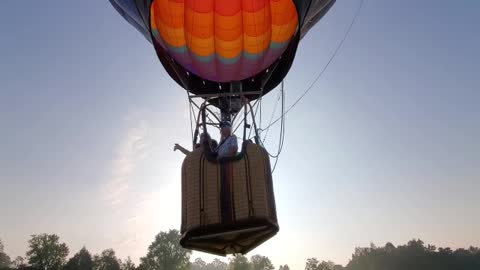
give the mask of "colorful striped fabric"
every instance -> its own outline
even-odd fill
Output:
[[[239,81],[255,75],[265,69],[281,56],[298,28],[298,21],[296,8],[292,0],[155,0],[150,7],[151,19],[151,31],[156,43],[187,70],[205,79],[218,82]]]

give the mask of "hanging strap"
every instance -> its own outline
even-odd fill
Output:
[[[246,140],[246,131],[248,126],[247,117],[247,104],[245,104],[244,107],[244,127],[243,138],[243,142],[247,141]]]
[[[248,102],[249,108],[250,106],[250,111],[254,128],[255,134],[255,135],[254,139],[256,144],[259,144],[259,138],[258,129],[256,125],[255,116],[253,112],[253,107],[250,102]],[[244,136],[245,138],[245,134],[244,132]],[[246,119],[246,116],[245,117]]]
[[[199,130],[200,126],[202,126],[205,133],[207,131],[206,122],[206,116],[205,109],[206,107],[205,102],[204,102],[199,109],[199,111],[197,119],[196,126],[194,134],[193,143],[192,149],[194,149],[196,144],[197,144],[197,139],[199,135]],[[201,123],[200,124],[200,119],[203,122]]]

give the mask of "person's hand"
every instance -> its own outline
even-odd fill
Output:
[[[174,151],[178,150],[180,146],[178,143],[175,143],[174,147]]]
[[[244,97],[246,96],[241,96],[240,100],[241,98],[241,103],[244,104],[248,103],[249,102],[248,98]]]

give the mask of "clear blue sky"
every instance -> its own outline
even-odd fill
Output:
[[[340,53],[306,98],[288,114],[285,147],[274,177],[281,230],[276,237],[253,252],[268,255],[276,266],[287,263],[294,269],[302,269],[308,256],[346,264],[356,246],[366,246],[372,241],[379,245],[389,241],[399,245],[415,237],[438,246],[461,247],[480,244],[479,226],[480,182],[480,35],[480,1],[412,0],[367,0],[355,26]],[[28,1],[2,0],[0,6],[0,235],[10,256],[24,255],[30,234],[46,232],[58,234],[70,247],[72,255],[84,245],[94,253],[113,247],[121,258],[131,255],[135,261],[146,252],[146,248],[160,230],[180,227],[180,176],[181,154],[172,152],[175,141],[187,145],[190,137],[187,102],[184,91],[168,77],[150,44],[118,15],[107,1]],[[310,83],[331,55],[346,29],[358,5],[357,1],[339,1],[324,20],[302,41],[293,67],[286,79],[287,105],[294,101]],[[272,104],[277,94],[272,92],[266,102]],[[213,257],[196,253],[208,260]]]

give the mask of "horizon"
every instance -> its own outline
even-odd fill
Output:
[[[390,245],[394,248],[407,247],[412,244],[410,243],[423,245],[424,249],[433,252],[442,252],[446,249],[451,249],[452,253],[462,250],[471,250],[472,253],[480,251],[480,247],[471,246],[465,247],[460,247],[456,249],[452,249],[449,247],[436,246],[435,244],[423,242],[421,239],[412,239],[405,243],[395,243],[387,242],[384,244],[379,245],[376,243],[371,242],[368,246],[356,247],[352,250],[352,258],[347,261],[347,263],[343,264],[328,260],[323,260],[318,257],[313,257],[305,258],[305,264],[310,259],[318,259],[320,263],[323,261],[344,267],[352,261],[354,255],[357,251],[357,249],[380,249],[385,248]],[[234,259],[234,255],[222,256],[212,256],[208,259],[200,256],[190,256],[189,262],[193,264],[198,259],[202,259],[206,264],[213,262],[216,258],[228,264]],[[77,255],[81,249],[86,249],[90,253],[92,257],[99,255],[103,250],[96,253],[91,253],[87,247],[83,245],[79,250],[73,251],[69,249],[67,257],[67,261]],[[253,252],[244,255],[240,254],[239,255],[246,257],[250,262],[252,257],[258,255],[263,256],[265,255]],[[275,268],[285,265],[289,265],[291,267],[289,263],[282,263],[278,264],[273,261],[271,262]],[[120,263],[132,258],[129,256],[122,258],[116,256]],[[18,257],[9,256],[12,261]],[[27,262],[27,256],[18,256],[22,257]],[[63,243],[62,239],[60,238],[58,243]],[[139,266],[139,262],[134,262],[136,266]],[[0,243],[3,243],[0,238]],[[68,246],[68,243],[64,243]]]
[[[478,205],[480,184],[480,110],[479,49],[480,2],[454,4],[449,1],[391,1],[366,1],[345,43],[326,71],[300,103],[286,115],[286,135],[284,148],[273,177],[280,230],[276,236],[249,253],[268,256],[275,265],[287,264],[293,269],[302,269],[306,259],[311,257],[346,265],[355,247],[391,242],[397,245],[416,238],[435,245],[456,248],[480,245]],[[160,63],[152,46],[114,10],[108,1],[86,1],[79,3],[52,0],[47,3],[8,1],[0,2],[0,27],[3,37],[0,47],[0,128],[0,235],[7,253],[13,257],[26,254],[28,236],[38,233],[56,233],[72,250],[71,256],[84,245],[94,254],[113,247],[120,259],[130,255],[136,264],[158,232],[180,228],[180,167],[184,155],[172,151],[174,143],[190,146],[189,109],[184,90],[169,77]],[[286,106],[290,106],[310,84],[334,52],[361,1],[338,1],[300,43],[294,63],[285,80]],[[272,111],[279,92],[274,90],[265,97],[265,109]],[[279,126],[270,132],[267,148],[277,149]],[[211,261],[215,256],[194,252],[192,256]]]

